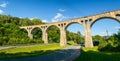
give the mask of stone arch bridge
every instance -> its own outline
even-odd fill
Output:
[[[47,43],[48,45],[48,38],[47,31],[49,27],[53,26],[57,26],[59,28],[60,32],[60,46],[65,46],[67,42],[66,37],[66,29],[70,24],[74,23],[78,23],[82,25],[85,31],[85,47],[93,47],[93,43],[91,34],[91,30],[90,30],[93,24],[97,21],[104,18],[110,18],[115,20],[119,22],[120,24],[120,10],[115,10],[115,11],[100,13],[102,14],[97,14],[92,16],[88,16],[79,18],[77,18],[65,21],[57,22],[50,23],[46,24],[37,25],[27,26],[23,26],[19,27],[22,29],[26,29],[28,33],[28,36],[31,40],[33,37],[31,33],[34,28],[40,28],[42,31],[42,39],[46,45]]]

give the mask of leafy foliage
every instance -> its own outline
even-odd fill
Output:
[[[26,26],[33,25],[46,24],[40,20],[41,19],[35,18],[31,20],[30,19],[26,17],[26,18],[13,17],[9,15],[0,15],[0,43],[1,47],[3,45],[11,45],[24,44],[39,43],[43,43],[42,38],[42,33],[41,29],[37,28],[36,28],[32,30],[33,40],[31,40],[28,38],[27,31],[23,29],[20,29],[19,26]],[[53,26],[49,28],[47,32],[48,32],[48,37],[49,43],[56,43],[60,42],[60,32],[59,28]],[[82,43],[83,41],[83,37],[80,32],[76,33],[74,33],[67,31],[67,40],[72,41],[74,41],[76,43]]]
[[[79,31],[76,33],[74,33],[67,31],[66,35],[67,33],[67,40],[69,41],[73,41],[78,44],[83,43],[84,43],[84,37]]]
[[[48,31],[48,39],[50,43],[54,42],[59,43],[60,41],[60,32],[59,28],[55,27],[56,26],[52,26],[48,29],[47,33]]]
[[[22,30],[18,27],[21,26],[34,25],[40,23],[38,24],[42,24],[42,21],[39,19],[35,19],[31,20],[28,18],[23,18],[13,17],[9,15],[0,15],[0,45],[9,45],[24,44],[35,43],[39,43],[43,41],[39,38],[37,38],[42,36],[38,36],[37,34],[37,36],[35,39],[31,40],[29,39],[27,35],[27,31],[23,30]],[[32,35],[36,35],[36,32],[37,32],[40,30],[36,30],[36,31],[32,33],[35,33]],[[38,33],[38,34],[42,35],[39,33]]]
[[[103,36],[97,35],[93,36],[93,38],[94,46],[98,46],[98,50],[101,51],[106,51],[119,52],[120,50],[120,29],[117,33],[110,36]]]

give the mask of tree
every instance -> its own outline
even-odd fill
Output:
[[[50,43],[52,42],[59,43],[60,41],[60,32],[59,28],[55,27],[56,26],[52,26],[48,29],[47,33],[48,31],[48,39]]]
[[[119,53],[120,49],[119,46],[120,48],[120,30],[115,34],[111,35],[107,41],[105,40],[100,41],[100,43],[98,47],[99,50],[102,51],[115,51],[113,52],[118,51]]]
[[[32,19],[33,26],[34,25],[36,25],[43,24],[43,23],[40,19],[36,18]]]

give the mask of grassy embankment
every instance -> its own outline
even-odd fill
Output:
[[[83,48],[85,47],[82,48],[80,56],[73,61],[120,61],[120,52],[100,52],[98,51],[98,47],[97,46],[93,48]]]
[[[10,49],[0,50],[0,59],[13,58],[19,58],[32,56],[36,56],[45,54],[53,52],[61,49],[66,47],[67,46],[61,47],[60,48],[59,44],[50,44],[48,45],[35,45],[24,47],[12,48]]]

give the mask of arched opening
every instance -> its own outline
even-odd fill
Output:
[[[35,28],[31,31],[31,33],[33,37],[33,41],[30,42],[35,43],[43,43],[42,38],[42,32],[40,28],[37,27]]]
[[[93,44],[98,46],[98,49],[101,50],[109,51],[116,50],[115,48],[119,48],[117,47],[120,46],[120,38],[118,38],[118,33],[119,31],[120,33],[119,28],[120,30],[120,25],[119,21],[113,18],[102,18],[98,19],[94,22],[93,23],[91,27],[91,30],[92,34],[91,32],[93,40]],[[115,36],[116,34],[117,36]]]
[[[83,25],[82,27],[79,23],[75,22],[76,23],[71,23],[66,26],[66,34],[67,40],[68,42],[66,43],[71,44],[79,44],[83,45],[84,43],[84,30]]]
[[[60,31],[58,27],[54,25],[52,25],[47,29],[48,39],[48,43],[59,43],[60,41]]]
[[[116,14],[116,17],[120,18],[120,14]]]

